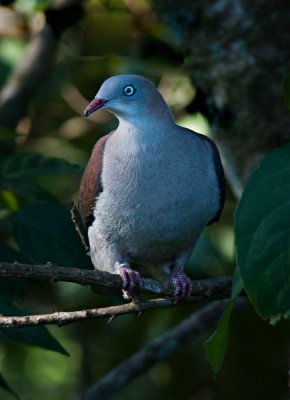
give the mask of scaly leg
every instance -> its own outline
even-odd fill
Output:
[[[128,300],[133,298],[134,293],[134,289],[137,288],[142,289],[143,287],[143,281],[139,272],[131,269],[130,268],[126,263],[121,263],[123,264],[119,264],[118,270],[120,275],[122,279],[122,284],[123,288],[122,291],[124,299]]]
[[[186,253],[181,256],[172,264],[171,265],[170,271],[172,282],[174,287],[173,294],[174,297],[186,298],[191,296],[192,291],[192,282],[190,278],[185,274],[184,270],[184,266],[189,258],[190,254]]]

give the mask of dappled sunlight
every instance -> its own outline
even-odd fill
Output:
[[[208,122],[205,117],[201,114],[199,113],[195,113],[197,114],[186,114],[177,120],[177,123],[182,126],[189,129],[199,133],[201,133],[205,135],[209,135],[209,126]]]
[[[83,151],[77,148],[65,140],[60,138],[47,136],[45,137],[33,140],[30,141],[26,148],[29,151],[37,152],[41,149],[42,154],[62,158],[64,158],[69,161],[74,162],[79,162],[82,158],[85,159],[85,155]]]

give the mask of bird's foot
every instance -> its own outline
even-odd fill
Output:
[[[123,289],[122,288],[123,297],[127,300],[129,300],[133,298],[134,290],[136,287],[140,289],[144,288],[143,287],[143,281],[139,272],[136,271],[131,269],[125,264],[120,264],[119,267],[119,273],[121,277],[122,281],[122,285]]]
[[[173,292],[173,297],[177,297],[184,298],[190,297],[192,290],[193,287],[191,279],[186,275],[182,268],[176,267],[174,267],[171,271],[171,277],[174,289]]]

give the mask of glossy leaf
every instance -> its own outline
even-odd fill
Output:
[[[236,210],[235,219],[235,227],[238,263],[244,287],[259,314],[264,318],[275,322],[280,319],[290,317],[290,160],[290,144],[274,150],[265,157],[260,166],[251,176]]]

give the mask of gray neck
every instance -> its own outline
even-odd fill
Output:
[[[140,118],[132,121],[118,117],[119,123],[116,133],[118,132],[124,139],[122,139],[126,141],[125,137],[130,141],[136,142],[140,140],[144,143],[152,143],[167,141],[169,137],[175,134],[175,130],[172,126],[176,126],[172,118],[165,122],[164,118],[158,119],[154,119],[149,117],[144,119]]]
[[[160,110],[155,110],[151,113],[145,112],[147,113],[130,114],[129,116],[121,115],[116,115],[119,121],[118,131],[127,131],[129,130],[143,132],[147,135],[151,136],[151,132],[155,136],[171,135],[173,125],[176,125],[174,121],[171,113],[167,106]]]
[[[164,131],[164,127],[166,127],[166,132],[171,132],[168,128],[175,124],[172,114],[170,110],[164,100],[158,92],[156,92],[154,98],[153,95],[150,99],[150,107],[146,107],[141,108],[140,106],[131,108],[125,112],[113,112],[119,121],[119,129],[127,128],[131,125],[135,130],[145,131],[147,134],[152,130],[156,132],[156,129],[159,129],[160,131]]]

